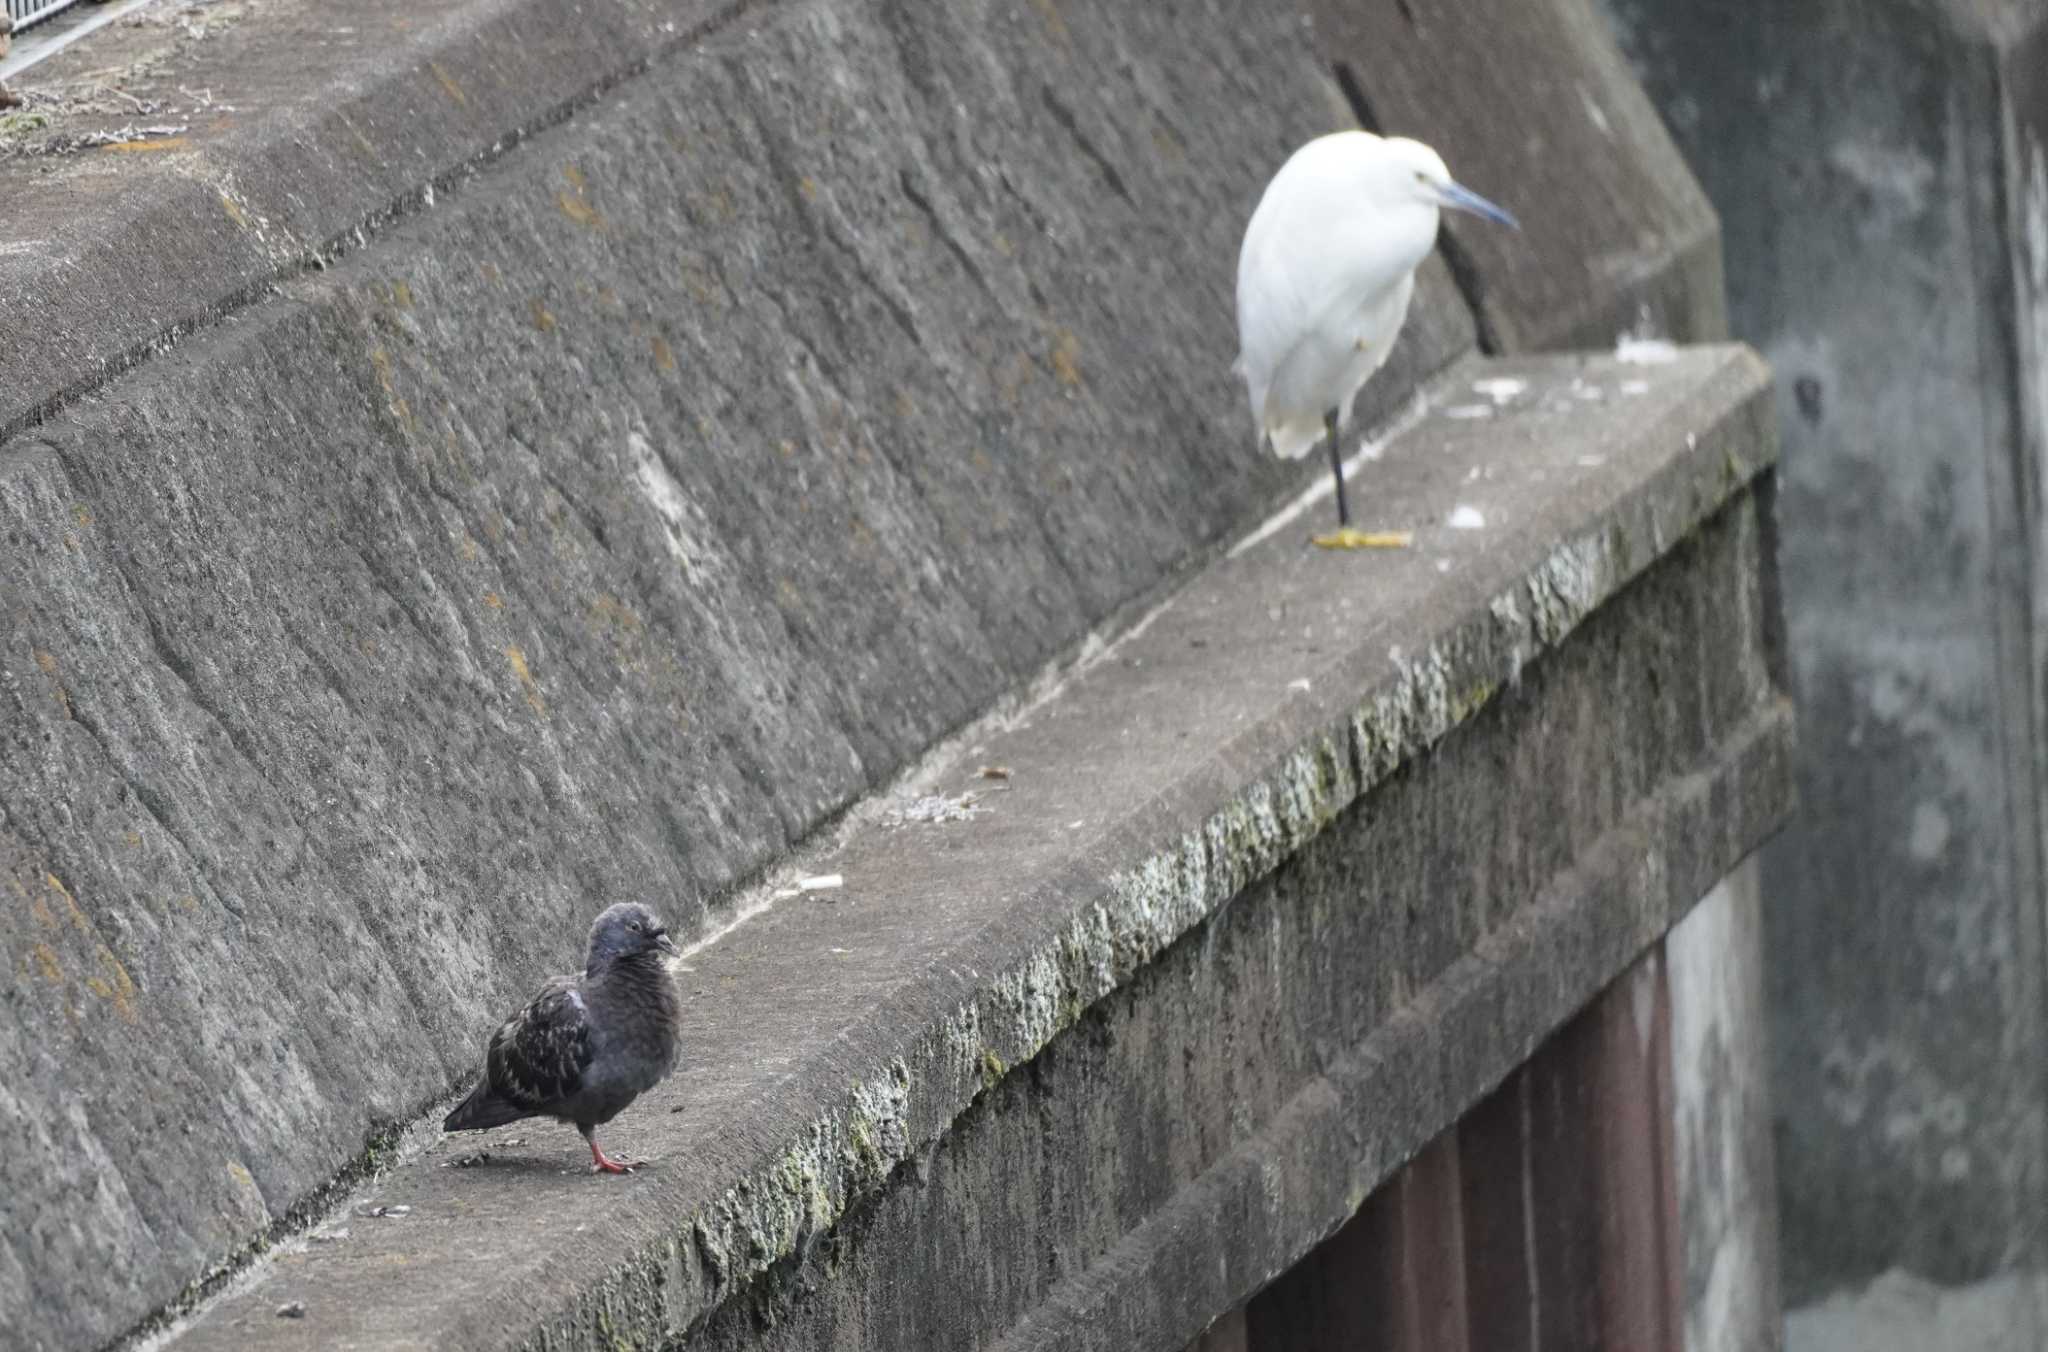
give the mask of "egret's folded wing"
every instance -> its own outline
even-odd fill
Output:
[[[1241,251],[1237,290],[1240,349],[1238,372],[1246,380],[1254,419],[1264,423],[1266,397],[1285,358],[1309,332],[1315,316],[1315,300],[1302,285],[1311,279],[1292,259],[1289,241],[1275,236],[1262,213],[1253,220]]]
[[[1338,355],[1364,337],[1384,350],[1390,344],[1406,307],[1403,292],[1413,275],[1408,241],[1349,228],[1342,218],[1321,218],[1328,193],[1318,190],[1288,190],[1278,181],[1249,226],[1240,255],[1237,290],[1241,363],[1254,397],[1254,415],[1262,418],[1321,410],[1263,408],[1267,397],[1290,362],[1298,362],[1306,345]],[[1353,331],[1362,323],[1388,328],[1386,333]]]

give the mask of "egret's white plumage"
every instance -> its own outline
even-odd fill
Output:
[[[1241,370],[1257,425],[1276,453],[1293,459],[1307,453],[1323,435],[1325,413],[1336,407],[1347,421],[1354,394],[1385,359],[1412,297],[1414,271],[1432,247],[1439,220],[1436,202],[1384,181],[1393,162],[1382,137],[1354,130],[1321,137],[1301,147],[1272,179],[1249,223],[1240,252],[1237,286]]]
[[[1356,393],[1389,356],[1412,299],[1415,270],[1434,247],[1441,208],[1449,205],[1513,225],[1508,214],[1453,182],[1437,152],[1412,140],[1350,130],[1316,138],[1295,152],[1269,183],[1247,227],[1240,254],[1237,285],[1240,349],[1237,371],[1244,379],[1260,441],[1284,457],[1301,457],[1329,431],[1335,464],[1334,428],[1348,420]],[[1339,517],[1347,516],[1339,471]]]

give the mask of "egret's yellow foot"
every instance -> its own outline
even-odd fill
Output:
[[[1366,549],[1392,549],[1409,547],[1412,542],[1412,531],[1364,532],[1347,526],[1333,533],[1312,537],[1312,543],[1320,548],[1353,550]]]

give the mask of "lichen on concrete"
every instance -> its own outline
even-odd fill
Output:
[[[1631,555],[1624,542],[1648,520],[1664,521],[1681,540],[1745,488],[1722,477],[1717,450],[1710,446],[1687,462],[1693,469],[1618,500],[1596,523],[1548,548],[1520,579],[1405,658],[1337,726],[1315,728],[1194,827],[1158,842],[1133,864],[1118,870],[1010,966],[991,975],[892,1064],[885,1080],[859,1082],[848,1102],[801,1130],[798,1141],[686,1225],[691,1245],[674,1244],[635,1266],[651,1291],[668,1252],[695,1253],[672,1290],[693,1293],[670,1307],[668,1329],[699,1319],[728,1291],[766,1276],[779,1262],[801,1255],[853,1208],[885,1187],[895,1168],[934,1149],[968,1108],[1230,900],[1296,854],[1364,793],[1479,713],[1523,666],[1558,646],[1654,559]],[[1645,894],[1660,892],[1660,878],[1648,877]]]

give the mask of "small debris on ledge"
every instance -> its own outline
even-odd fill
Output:
[[[780,898],[789,898],[818,892],[838,890],[845,885],[844,874],[835,873],[799,878],[793,885],[780,888],[775,895]]]
[[[1473,382],[1471,387],[1473,392],[1486,396],[1496,405],[1506,404],[1527,390],[1529,381],[1515,377],[1490,377]]]
[[[238,94],[206,83],[195,89],[186,73],[192,66],[195,47],[236,24],[252,8],[248,0],[210,0],[204,4],[149,6],[95,31],[19,76],[20,88],[0,96],[0,110],[17,109],[0,116],[0,161],[66,156],[110,146],[158,150],[196,124],[215,130],[240,111]],[[0,36],[0,56],[4,56],[8,39]]]
[[[1624,334],[1618,339],[1615,354],[1616,359],[1624,363],[1640,365],[1660,365],[1675,361],[1678,355],[1676,345],[1667,340]]]
[[[922,824],[972,820],[981,811],[978,794],[971,790],[957,795],[927,795],[891,808],[883,819],[886,825],[893,828],[915,823]]]
[[[300,1319],[305,1317],[306,1308],[303,1302],[293,1301],[278,1306],[275,1312],[277,1317],[291,1319]]]

